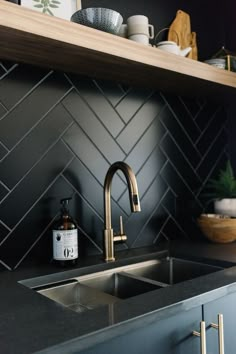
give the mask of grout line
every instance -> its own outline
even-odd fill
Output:
[[[69,160],[69,161],[63,169],[60,174],[56,176],[53,180],[44,191],[40,195],[31,206],[27,211],[19,220],[14,226],[11,230],[11,231],[7,236],[0,244],[1,245],[4,243],[18,226],[31,211],[40,200],[48,191],[55,183],[61,176],[61,175],[63,172],[72,161],[74,158],[73,156],[73,158]]]
[[[1,100],[0,104],[5,111],[6,111],[3,115],[5,116],[9,111],[9,109],[5,106],[3,102]],[[0,119],[1,121],[2,116]],[[0,78],[0,80],[1,80],[1,79]]]
[[[108,98],[106,96],[104,92],[100,86],[98,84],[96,80],[92,80],[94,84],[98,89],[99,90],[101,95],[104,97],[107,102],[116,113],[124,124],[126,124],[126,123],[122,117],[116,109],[116,104],[114,107]]]
[[[186,105],[184,100],[182,96],[178,96],[178,97],[180,101],[183,105],[185,108],[187,112],[192,118],[192,120],[195,126],[199,132],[200,134],[201,130],[197,124],[196,121],[196,117],[201,110],[202,110],[201,106],[196,102],[198,101],[194,101],[197,103],[198,108],[198,112],[194,115],[192,114],[187,105]]]
[[[89,135],[79,123],[70,111],[64,104],[62,101],[62,104],[64,108],[73,120],[73,121],[83,132],[88,139],[92,144],[96,148],[106,161],[110,166],[110,162],[104,154],[98,147],[90,137]],[[108,131],[106,126],[104,124],[99,118],[93,110],[91,110],[91,108],[88,104],[79,93],[78,91],[77,93],[87,106],[93,113],[96,117],[99,122],[112,139],[113,141],[123,154],[125,158],[126,155],[125,152],[122,147],[118,144],[113,135]]]
[[[124,162],[125,161],[129,158],[130,154],[134,151],[137,146],[144,137],[147,132],[151,127],[154,123],[158,117],[159,113],[153,118],[153,119],[150,123],[145,129],[142,133],[142,135],[137,139],[135,143],[129,150],[130,151],[124,151],[119,142],[117,141],[118,146],[120,146],[124,152],[125,154]],[[150,153],[147,158],[148,160],[148,158],[153,151],[154,149],[158,144],[159,143],[157,143]],[[143,165],[145,163],[144,161]]]
[[[4,262],[1,260],[0,261],[1,266],[2,265],[10,271],[14,270]]]
[[[76,159],[78,159],[85,168],[93,177],[103,189],[103,184],[99,181],[95,174],[92,173],[85,164],[77,155],[71,147],[64,139],[63,137],[62,141],[68,149],[69,150],[70,150],[72,154],[73,154]],[[110,162],[105,159],[109,166],[110,168]],[[122,178],[121,180],[123,181]]]
[[[58,137],[45,151],[40,157],[30,168],[18,181],[14,186],[12,189],[10,189],[7,187],[6,187],[9,191],[9,193],[2,199],[0,204],[8,197],[10,193],[16,189],[20,183],[24,180],[26,176],[28,176],[31,172],[44,158],[48,153],[61,139],[62,142],[62,137],[65,133],[73,124],[73,122],[67,126],[67,127]]]
[[[0,66],[4,71],[5,72],[1,77],[7,72],[7,70],[2,63],[3,62],[0,62]]]
[[[5,74],[2,75],[0,79],[1,80],[3,79],[12,72],[15,68],[19,66],[20,65],[16,63],[15,65],[14,63],[8,71],[7,67],[6,69],[2,63],[0,64],[3,69],[4,69],[5,73]]]
[[[167,135],[165,135],[165,136],[169,135],[176,145],[178,149],[178,150],[182,155],[182,156],[186,163],[194,172],[199,181],[201,181],[201,179],[197,172],[196,173],[197,167],[195,167],[191,164],[189,159],[187,157],[184,152],[180,147],[170,132],[169,131]],[[159,146],[161,151],[162,151],[170,162],[172,161],[169,158],[169,157],[165,151],[165,150],[161,144]],[[199,153],[199,157],[201,157]]]
[[[149,222],[154,214],[155,214],[158,208],[160,207],[163,200],[169,191],[168,187],[167,189],[161,198],[156,205],[149,217],[144,224],[140,231],[139,231],[137,236],[133,242],[130,246],[131,249],[135,244],[136,242],[140,237],[143,231],[146,227]]]
[[[208,154],[212,147],[215,143],[216,141],[222,133],[225,128],[223,125],[221,129],[220,129],[218,133],[213,140],[212,142],[211,140],[211,144],[208,147],[208,148],[202,156],[200,163],[196,166],[196,170],[197,168],[198,170],[201,165],[203,161]],[[224,148],[225,150],[225,147]]]
[[[1,220],[0,219],[0,224],[2,224],[7,230],[11,232],[12,229]],[[1,242],[0,245],[2,242],[1,240]]]
[[[0,145],[7,151],[8,154],[10,151],[5,144],[0,141]],[[5,159],[6,154],[5,156],[1,159],[2,161],[4,157]]]
[[[81,99],[86,105],[93,113],[94,115],[106,131],[111,137],[122,151],[125,155],[125,152],[119,144],[118,144],[116,140],[116,136],[112,135],[111,132],[103,122],[94,110],[80,92],[78,88],[74,85],[72,80],[65,74],[66,77],[71,85],[73,85],[73,87],[74,89]],[[73,118],[76,123],[82,128],[73,116],[72,114],[62,102],[62,103],[64,107],[67,111]],[[125,125],[123,121],[117,112],[116,112],[123,124],[123,128],[121,130],[125,127]],[[109,104],[114,111],[114,108],[109,101]]]
[[[94,241],[93,240],[80,226],[78,226],[78,230],[92,243],[95,247],[96,248],[101,252],[99,253],[103,253],[103,249]]]
[[[94,214],[96,214],[96,215],[102,222],[104,219],[102,217],[93,206],[89,201],[89,200],[82,195],[75,187],[66,177],[63,173],[61,176],[72,188],[81,198],[90,208],[91,209],[93,210]]]
[[[73,155],[74,153],[75,158],[79,160],[81,163],[86,169],[93,177],[99,184],[103,190],[104,187],[96,177],[87,167],[83,162],[72,150]],[[70,182],[63,174],[63,178],[71,185],[73,189],[75,189],[78,194],[82,197],[82,199],[86,200],[89,205],[91,205],[91,208],[95,211],[93,212],[97,213],[97,211],[93,209],[93,207],[87,199],[82,195],[81,194]],[[124,212],[124,214],[128,216],[130,214],[127,214],[125,210],[119,205],[118,200],[115,200],[113,196],[111,194],[111,199],[114,203],[118,204],[119,208]],[[66,142],[65,142],[64,142],[66,146],[68,146],[70,150],[70,147]],[[122,192],[122,195],[126,192],[126,188],[123,194]],[[121,180],[123,181],[122,178]]]
[[[205,133],[207,129],[208,129],[212,122],[215,118],[218,113],[222,108],[223,107],[218,107],[217,109],[211,117],[211,119],[209,119],[206,125],[197,139],[196,138],[195,144],[198,144],[202,137]],[[225,126],[225,121],[224,124]]]
[[[157,143],[154,147],[150,153],[141,165],[140,167],[135,174],[136,176],[137,177],[142,169],[144,168],[145,164],[146,164],[150,161],[149,160],[152,156],[152,155],[157,148],[159,149],[159,144]],[[127,190],[127,186],[126,188],[117,200],[118,203],[126,192]],[[153,183],[154,179],[152,179],[149,185],[145,191],[144,192],[142,196],[142,199],[143,197],[146,193],[146,192],[151,184]],[[156,173],[154,178],[156,178],[161,169]],[[127,157],[124,161],[126,162]],[[125,182],[125,179],[124,180]],[[141,201],[141,198],[140,199]]]
[[[128,121],[123,128],[115,137],[116,141],[118,139],[125,129],[127,129],[127,128],[133,119],[143,107],[152,97],[155,93],[155,91],[152,91],[150,95],[147,96],[145,100],[142,104],[138,109]],[[161,113],[165,106],[165,102],[163,102],[164,104],[158,113],[154,116],[152,120],[148,126],[144,131],[142,135],[145,133],[148,128],[149,127],[150,127],[153,122],[159,115]],[[125,152],[126,154],[130,153],[131,150],[132,152],[133,146],[132,148],[129,152]]]
[[[189,238],[188,233],[187,235],[185,231],[177,221],[174,217],[173,219],[173,216],[169,213],[168,209],[164,206],[163,207],[167,213],[168,213],[171,220],[173,220],[173,221],[178,228],[185,237]]]
[[[142,134],[135,143],[132,147],[126,154],[125,160],[123,161],[126,161],[130,154],[134,151],[136,147],[140,142],[143,138],[144,136],[147,132],[155,123],[159,116],[165,108],[166,106],[164,105],[158,114],[155,116],[151,122],[142,133]],[[153,152],[156,147],[161,143],[157,142],[151,152],[146,159],[142,165],[143,166],[146,162],[150,156]],[[138,168],[140,169],[136,172],[140,171],[141,168]],[[161,124],[162,124],[161,120],[159,120]]]
[[[125,125],[125,128],[129,123],[138,113],[143,107],[152,97],[156,92],[155,90],[151,90],[151,91],[147,96],[146,95],[144,100],[142,100],[142,103],[138,108],[128,120],[129,121],[124,121]],[[122,130],[115,138],[117,139],[124,129],[122,129]],[[131,90],[132,93],[132,88],[125,96],[126,98],[129,94]],[[114,108],[118,114],[117,109],[118,103]]]
[[[163,126],[164,126],[168,133],[168,134],[171,138],[178,148],[178,149],[181,153],[184,159],[190,167],[194,170],[195,170],[195,168],[191,163],[191,162],[187,157],[183,150],[180,147],[178,143],[173,135],[169,129],[168,131],[168,129],[163,121],[162,122]],[[193,143],[192,141],[189,141],[192,146],[194,146],[194,150],[195,150],[199,157],[200,159],[201,157],[201,155],[199,151]],[[162,150],[163,152],[163,146],[162,148],[160,143],[160,147]],[[163,142],[164,138],[164,136],[162,140]],[[199,179],[199,176],[198,177]]]
[[[116,85],[120,88],[123,93],[120,98],[114,106],[115,110],[116,108],[121,102],[121,101],[125,99],[125,97],[127,97],[132,90],[132,88],[130,85],[129,87],[127,91],[126,91],[122,88],[122,84],[120,84]]]
[[[184,132],[189,141],[193,144],[194,144],[194,142],[191,138],[187,131],[186,130],[184,126],[179,119],[175,112],[172,108],[170,104],[169,105],[168,101],[162,93],[161,94],[160,92],[161,96],[169,109],[174,117],[181,127],[181,128]],[[196,125],[196,123],[193,124]]]
[[[162,231],[162,232],[157,239],[156,242],[158,241],[160,237],[163,237],[168,243],[170,241],[170,237],[169,239],[168,237],[165,233],[165,232]]]
[[[163,230],[166,225],[170,219],[170,217],[169,212],[167,213],[168,215],[160,230],[158,232],[156,236],[153,241],[153,244],[155,244],[159,238],[161,236],[159,235],[163,233]]]
[[[41,117],[23,136],[18,140],[16,144],[11,147],[10,152],[14,150],[28,135],[32,133],[32,132],[50,113],[56,106],[60,104],[62,100],[71,90],[71,87],[54,105],[50,107],[50,109],[45,113]]]
[[[80,126],[77,122],[73,122],[78,125],[80,129],[81,129],[88,139],[92,144],[99,152],[106,162],[107,162],[108,166],[112,165],[111,164],[103,154],[97,147],[94,143],[86,133]],[[73,154],[76,158],[80,160],[81,162],[86,168],[88,170],[87,166],[85,165],[79,157],[74,151],[64,138],[62,140],[63,142],[67,147]],[[89,169],[90,174],[94,177],[99,184],[102,185],[101,183],[94,174],[91,173]]]
[[[9,192],[12,191],[1,181],[0,180],[0,184]],[[2,199],[0,203],[1,205],[1,203],[3,199]],[[7,195],[9,194],[8,192]],[[5,197],[4,198],[5,200]]]
[[[204,180],[205,181],[201,183],[201,187],[197,194],[196,193],[197,198],[201,193],[202,191],[205,187],[206,181],[208,180],[216,166],[222,157],[224,153],[226,153],[225,149],[223,149],[216,160],[214,164],[209,172],[207,176]]]
[[[26,94],[19,99],[16,104],[11,107],[9,111],[0,118],[0,122],[3,119],[10,113],[19,105],[36,89],[38,87],[54,72],[51,69],[40,81],[39,80],[35,86],[34,86],[29,90],[28,90]]]
[[[161,149],[164,154],[167,158],[168,162],[173,168],[178,176],[179,176],[183,183],[187,188],[194,197],[194,194],[192,190],[185,180],[184,180],[182,176],[176,168],[174,164],[172,162],[168,157],[168,156],[162,147],[161,148]],[[165,179],[166,184],[170,185],[169,184],[168,184]],[[177,196],[175,192],[173,191],[175,195],[176,196]],[[200,178],[199,181],[200,182],[201,182]],[[198,177],[199,179],[199,176]]]
[[[13,269],[15,270],[22,262],[30,252],[33,248],[44,235],[46,231],[50,228],[54,221],[57,217],[56,215],[51,221],[44,229],[38,237],[28,249],[26,252],[17,263],[14,267]]]

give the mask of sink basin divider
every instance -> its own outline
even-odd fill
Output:
[[[166,287],[171,285],[166,283],[165,283],[155,280],[150,279],[139,275],[135,275],[125,271],[123,272],[118,273],[121,274],[125,276],[129,276],[127,277],[135,279],[142,281],[146,283],[148,283],[159,286],[160,287]]]

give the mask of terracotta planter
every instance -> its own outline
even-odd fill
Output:
[[[214,206],[215,212],[217,214],[228,215],[226,216],[236,217],[236,198],[223,198],[225,199],[217,200],[214,202]]]

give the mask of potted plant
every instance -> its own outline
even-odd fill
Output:
[[[225,170],[220,170],[219,175],[217,179],[210,179],[207,186],[211,191],[207,194],[214,202],[214,209],[216,214],[221,214],[233,217],[236,217],[236,181],[230,161],[228,159]]]

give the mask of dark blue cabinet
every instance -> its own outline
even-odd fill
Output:
[[[200,340],[192,335],[192,330],[199,330],[199,326],[202,316],[201,306],[187,311],[184,310],[174,315],[169,315],[168,317],[155,321],[155,315],[148,316],[144,316],[131,324],[126,324],[127,332],[119,335],[119,330],[117,326],[117,335],[108,341],[105,338],[110,335],[104,331],[104,342],[102,340],[102,335],[100,336],[99,343],[81,352],[85,354],[106,354],[110,353],[115,354],[187,354],[200,354]]]
[[[206,338],[207,354],[221,354],[219,349],[218,336],[218,330],[211,326],[211,323],[218,324],[218,314],[223,314],[224,334],[224,354],[236,354],[236,293],[232,293],[227,295],[223,297],[210,302],[204,305],[203,309],[203,313],[204,319],[206,323]]]
[[[201,343],[200,337],[192,335],[194,331],[200,333],[201,322],[204,321],[206,329],[206,354],[236,354],[236,293],[231,293],[217,299],[191,309],[186,311],[186,303],[182,303],[182,310],[175,311],[175,307],[167,309],[169,311],[160,311],[159,314],[152,313],[113,327],[97,334],[86,343],[82,350],[78,350],[78,353],[89,354],[107,354],[109,353],[116,354],[202,354]],[[218,314],[223,314],[223,323],[224,351],[220,351],[219,339],[218,318]]]

